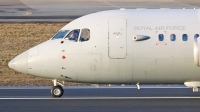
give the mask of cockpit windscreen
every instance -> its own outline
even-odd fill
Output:
[[[64,38],[64,36],[70,31],[68,30],[62,30],[60,31],[55,35],[54,36],[52,39],[52,40],[55,39],[60,39]]]
[[[67,35],[68,36],[64,39],[67,39],[71,41],[77,42],[78,40],[80,30],[78,29],[76,29],[72,31]]]

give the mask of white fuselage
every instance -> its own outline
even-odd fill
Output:
[[[61,39],[51,39],[25,52],[21,55],[27,55],[27,63],[23,65],[23,69],[17,67],[17,58],[21,59],[19,54],[19,56],[15,58],[15,70],[29,74],[41,77],[77,82],[98,83],[138,83],[152,84],[159,83],[183,83],[187,81],[200,81],[200,68],[195,64],[194,47],[195,40],[194,35],[200,33],[200,10],[188,9],[137,9],[131,10],[115,10],[100,12],[84,16],[73,21],[62,28],[61,30],[67,30],[82,29],[86,28],[90,29],[90,40],[83,42],[74,42],[63,38]],[[134,40],[133,37],[141,35],[150,37],[149,39],[138,41]],[[163,41],[158,40],[161,33],[164,37]],[[196,40],[197,54],[200,43]],[[183,41],[183,34],[187,34],[187,40]],[[175,39],[173,41],[171,34],[175,35]]]

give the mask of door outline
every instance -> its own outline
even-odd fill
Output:
[[[127,55],[127,20],[124,18],[118,17],[114,17],[116,18],[110,18],[108,21],[108,57],[112,59],[125,59]],[[122,41],[125,43],[121,43],[125,45],[121,46],[114,46],[115,48],[114,53],[115,52],[119,52],[115,50],[119,50],[120,53],[120,49],[124,49],[123,52],[123,54],[121,53],[114,54],[116,53],[113,54],[115,55],[114,57],[112,53],[114,52],[112,51],[111,49],[112,43],[110,43],[114,40],[118,40],[119,43],[119,39],[121,39],[120,35],[122,35]],[[116,27],[114,27],[112,23],[110,23],[114,20],[112,19],[121,20],[124,22],[121,24],[120,24],[115,23],[114,25],[122,26],[124,27],[117,27],[118,28],[116,31]],[[115,43],[114,45],[119,45]],[[121,29],[122,31],[119,30]],[[116,54],[121,54],[119,55]],[[123,38],[124,36],[124,40]],[[114,38],[116,39],[113,39]],[[122,55],[124,56],[121,56]]]

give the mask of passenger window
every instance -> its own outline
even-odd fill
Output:
[[[188,39],[188,35],[187,34],[183,34],[182,36],[182,40],[185,41],[189,40]]]
[[[71,31],[67,36],[65,39],[69,39],[68,40],[77,42],[78,40],[80,30],[78,29]]]
[[[158,39],[159,37],[159,41],[163,41],[164,39],[164,35],[163,34],[159,34]]]
[[[81,33],[80,40],[81,42],[88,41],[90,38],[90,30],[85,28],[84,30],[83,28]]]
[[[176,39],[176,35],[175,34],[171,34],[170,39],[172,40],[170,41],[175,41]]]
[[[199,36],[199,34],[195,34],[194,37],[194,38],[198,38]]]

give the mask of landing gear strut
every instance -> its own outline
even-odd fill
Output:
[[[63,85],[56,81],[58,80],[54,79],[53,81],[54,85],[51,90],[51,95],[54,97],[61,97],[63,95],[64,91],[61,85]]]

